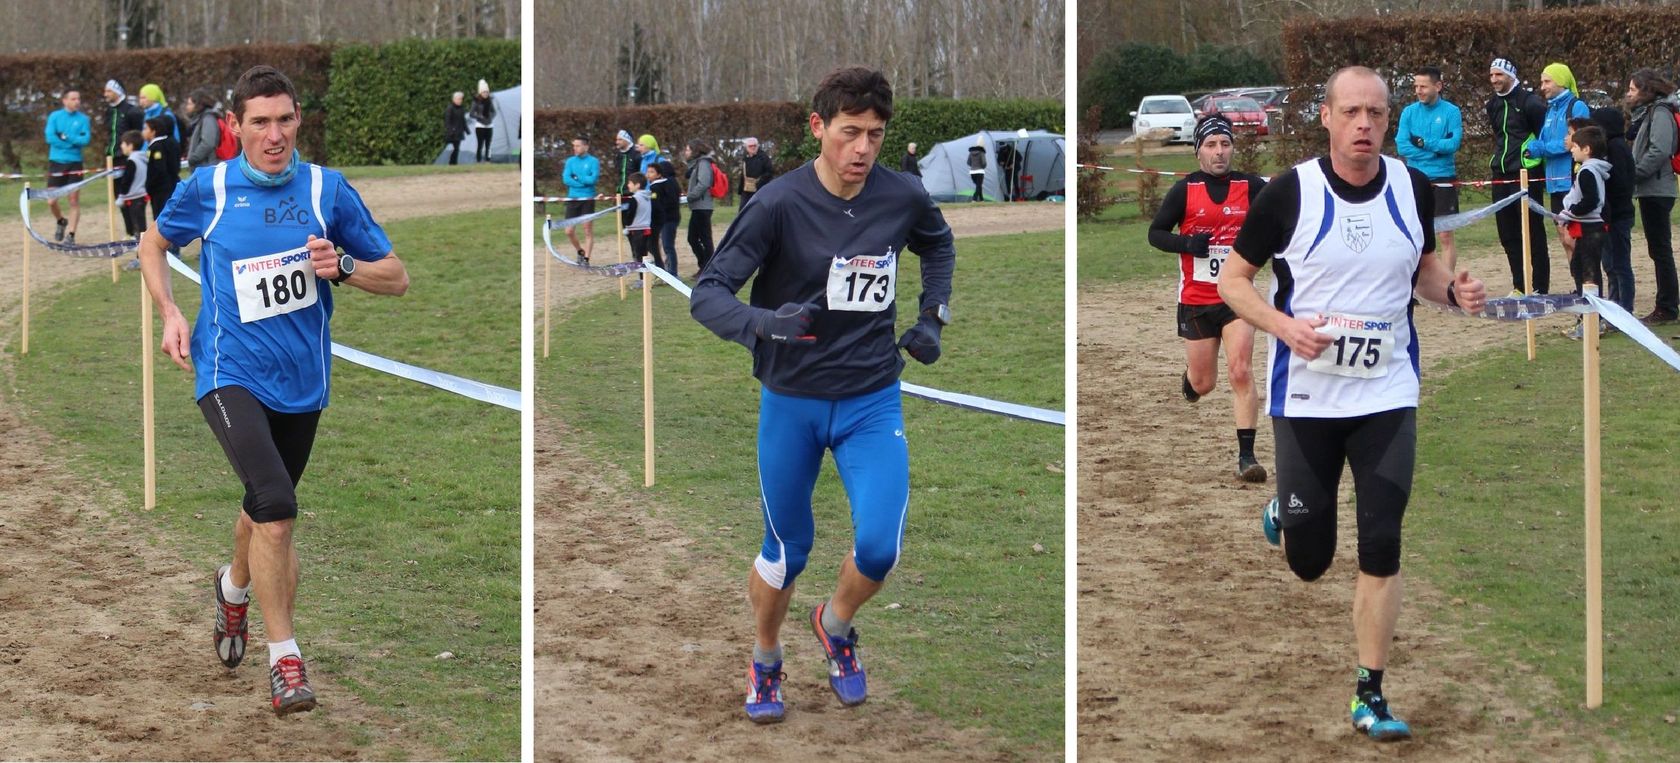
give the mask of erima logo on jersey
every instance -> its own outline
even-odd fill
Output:
[[[264,210],[264,222],[268,225],[281,225],[288,224],[301,226],[310,224],[311,216],[310,212],[297,205],[292,197],[286,197],[275,207]]]
[[[1326,326],[1359,330],[1373,330],[1388,331],[1393,329],[1393,321],[1359,319],[1338,315],[1327,315],[1323,316],[1327,322]]]
[[[888,246],[885,256],[879,257],[858,256],[849,259],[837,257],[834,262],[833,266],[835,270],[840,270],[850,266],[860,268],[879,269],[891,267],[896,256],[891,246]]]
[[[1370,215],[1364,214],[1350,217],[1345,217],[1341,219],[1343,239],[1345,244],[1356,253],[1361,252],[1365,249],[1374,237],[1374,233]]]
[[[236,208],[247,208],[250,206],[247,196],[237,196],[234,206]]]
[[[236,273],[271,271],[292,264],[301,260],[308,260],[311,256],[306,252],[295,252],[288,254],[276,256],[240,264],[236,266]]]

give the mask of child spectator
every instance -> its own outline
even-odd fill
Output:
[[[670,163],[662,160],[649,165],[645,171],[647,177],[651,178],[649,188],[653,208],[652,227],[659,242],[658,250],[664,252],[662,261],[656,254],[655,260],[659,266],[674,276],[678,276],[675,238],[681,215],[681,192],[673,178],[674,169]]]
[[[127,235],[131,238],[136,238],[147,229],[146,207],[147,199],[147,158],[144,148],[145,142],[141,132],[131,130],[123,133],[119,140],[120,151],[126,156],[121,174],[114,180],[116,203],[120,206]]]
[[[626,176],[626,186],[630,194],[625,200],[626,207],[621,213],[624,230],[630,244],[633,260],[637,262],[648,262],[649,248],[654,233],[651,226],[653,210],[650,192],[646,190],[647,178],[639,172],[633,172]]]
[[[169,133],[172,121],[163,117],[153,117],[145,121],[141,134],[146,143],[146,157],[145,190],[150,199],[153,220],[157,218],[163,207],[172,196],[179,181],[181,154],[180,144]]]
[[[1602,283],[1601,256],[1608,230],[1603,214],[1611,166],[1605,158],[1608,150],[1604,130],[1595,125],[1569,130],[1566,141],[1571,155],[1581,166],[1568,193],[1564,198],[1558,218],[1564,236],[1574,241],[1569,265],[1579,294],[1584,284],[1590,284],[1598,291]],[[1582,338],[1582,326],[1578,324],[1568,336],[1575,339]]]

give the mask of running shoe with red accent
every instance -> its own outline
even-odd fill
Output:
[[[785,675],[782,670],[782,662],[778,661],[767,666],[753,661],[749,669],[749,687],[744,706],[750,720],[758,724],[779,723],[784,719],[784,705],[781,688]]]
[[[223,565],[217,572],[214,578],[216,608],[214,622],[214,644],[220,660],[227,668],[236,668],[244,657],[248,636],[248,622],[247,615],[249,602],[238,604],[228,603],[223,596],[222,581],[230,569],[230,565]]]
[[[843,637],[834,636],[826,632],[822,624],[822,614],[829,602],[824,602],[813,609],[811,621],[814,632],[824,647],[828,666],[829,682],[837,697],[844,706],[853,706],[863,703],[867,697],[867,689],[865,673],[856,651],[858,639],[857,631],[853,628]]]
[[[297,655],[288,655],[281,658],[271,669],[272,706],[276,714],[281,716],[293,713],[313,710],[317,704],[315,696],[308,682],[303,661]]]

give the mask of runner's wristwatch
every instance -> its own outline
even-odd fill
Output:
[[[942,327],[948,326],[951,321],[951,312],[946,304],[941,303],[938,303],[923,310],[922,314],[926,316],[931,317],[939,323]]]
[[[356,260],[348,254],[340,254],[338,262],[338,267],[341,273],[331,281],[336,285],[344,282],[354,273]]]

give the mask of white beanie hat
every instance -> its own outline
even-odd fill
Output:
[[[486,80],[480,79],[478,82],[478,86],[477,93],[486,93],[490,92],[490,88]]]

